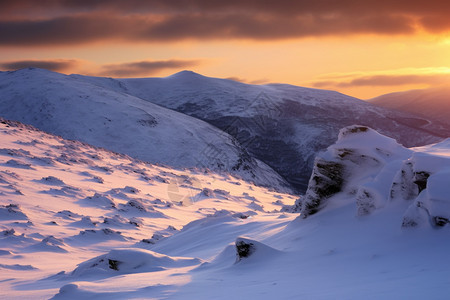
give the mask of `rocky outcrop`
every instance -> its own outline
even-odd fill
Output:
[[[394,202],[405,207],[402,223],[403,228],[422,226],[442,227],[450,223],[450,187],[448,179],[450,175],[450,139],[434,145],[410,149],[404,148],[393,140],[379,134],[370,128],[363,126],[354,125],[341,130],[337,142],[316,158],[313,171],[305,196],[296,201],[294,210],[300,212],[303,219],[322,210],[330,201],[334,201],[334,206],[339,206],[339,202],[346,203],[354,203],[357,216],[366,216],[372,214],[375,210],[387,208]]]
[[[270,258],[276,257],[282,252],[269,246],[263,243],[250,239],[243,237],[238,237],[235,242],[236,258],[235,263],[252,262],[260,264],[265,262]]]
[[[377,208],[383,205],[383,197],[373,185],[385,179],[376,176],[394,176],[383,173],[383,168],[390,162],[404,157],[409,151],[400,145],[394,140],[379,134],[375,131],[365,126],[353,125],[340,130],[338,141],[316,157],[313,170],[305,196],[296,201],[295,210],[301,212],[302,217],[305,218],[321,210],[327,203],[330,198],[339,193],[343,192],[355,197],[357,209],[357,215],[367,215]]]
[[[344,165],[340,162],[328,161],[322,158],[317,158],[314,164],[313,172],[310,179],[307,191],[304,198],[301,198],[301,201],[297,201],[295,209],[301,211],[303,218],[315,213],[324,206],[328,198],[341,191],[344,183]]]
[[[384,206],[389,197],[392,182],[396,174],[391,171],[392,164],[399,165],[402,159],[406,159],[411,152],[392,139],[381,135],[372,129],[365,126],[354,125],[342,129],[339,134],[338,141],[324,152],[320,153],[316,159],[306,194],[295,203],[295,210],[300,212],[303,218],[316,213],[326,206],[330,198],[338,194],[347,195],[343,198],[354,198],[356,206],[356,212],[358,216],[368,215],[376,209]],[[399,186],[393,193],[400,193],[402,185],[405,191],[411,189],[406,183],[404,177],[397,178]]]

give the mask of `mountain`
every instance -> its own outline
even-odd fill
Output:
[[[47,132],[62,136],[67,139],[77,140],[132,156],[148,162],[167,164],[176,167],[192,167],[205,168],[232,173],[260,185],[272,187],[281,191],[291,191],[289,184],[267,165],[249,155],[245,149],[231,136],[205,122],[165,108],[124,93],[101,87],[79,79],[61,74],[40,69],[25,69],[17,71],[0,73],[0,117],[15,120],[32,125]]]
[[[335,92],[281,84],[251,85],[224,79],[211,78],[189,71],[182,72],[163,78],[121,79],[101,78],[72,75],[72,77],[103,87],[140,98],[203,120],[232,135],[253,156],[264,162],[280,174],[298,190],[302,192],[306,189],[316,153],[325,149],[334,142],[338,135],[339,129],[356,123],[369,126],[384,134],[394,138],[407,147],[422,145],[439,141],[444,138],[450,136],[450,126],[429,120],[427,118],[378,107],[364,101]]]
[[[416,114],[435,119],[445,123],[450,124],[450,87],[445,86],[433,88],[413,90],[402,92],[391,93],[367,100],[371,103],[388,108]]]
[[[302,214],[285,212],[296,200],[292,195],[275,192],[227,175],[197,170],[182,170],[146,163],[128,156],[48,134],[27,125],[0,119],[0,299],[97,299],[326,299],[445,299],[450,292],[450,263],[447,256],[450,251],[449,199],[450,141],[446,140],[438,144],[409,149],[365,126],[350,126],[341,131],[337,142],[318,158],[324,161],[340,163],[343,167],[342,187],[321,203],[316,212],[304,218]],[[311,177],[309,191],[314,188],[316,173]]]

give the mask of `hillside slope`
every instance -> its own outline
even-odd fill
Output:
[[[371,103],[384,107],[417,114],[438,120],[445,123],[450,124],[450,87],[443,87],[431,88],[427,89],[413,90],[403,92],[391,93],[367,100]]]
[[[260,185],[269,186],[279,190],[290,191],[289,184],[268,166],[250,156],[247,152],[234,138],[205,122],[159,106],[127,94],[104,88],[66,75],[39,69],[24,69],[16,72],[0,72],[0,117],[15,120],[32,125],[42,130],[70,139],[77,140],[129,155],[149,162],[167,164],[176,167],[197,167],[232,173]]]

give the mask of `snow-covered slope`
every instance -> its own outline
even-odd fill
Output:
[[[0,299],[48,299],[58,292],[59,288],[65,286],[57,299],[86,299],[104,296],[110,299],[153,298],[164,298],[180,285],[189,282],[187,272],[202,263],[205,256],[193,257],[160,254],[148,249],[177,232],[189,232],[189,226],[184,226],[193,221],[190,228],[215,221],[226,234],[214,236],[202,231],[203,237],[173,246],[180,252],[203,246],[203,252],[212,255],[234,240],[236,234],[256,232],[258,237],[283,227],[294,215],[278,212],[285,205],[292,205],[295,200],[293,196],[272,192],[227,175],[194,171],[182,171],[150,164],[119,154],[78,142],[65,140],[17,123],[0,119]],[[73,282],[79,286],[92,286],[95,292],[79,292],[75,286],[65,285]],[[216,239],[212,246],[204,242],[212,238]]]
[[[423,89],[392,93],[384,95],[368,100],[371,103],[384,107],[417,114],[422,115],[426,117],[435,119],[450,124],[450,87],[446,86],[434,88]]]
[[[271,191],[225,175],[195,171],[182,171],[149,164],[79,142],[65,140],[16,123],[0,120],[0,299],[262,299],[446,299],[450,291],[449,233],[448,178],[450,151],[450,141],[414,149],[405,149],[394,141],[362,126],[354,126],[342,130],[338,142],[320,157],[345,164],[346,175],[340,192],[335,192],[315,212],[305,217],[281,211],[295,201],[292,196]],[[361,212],[359,199],[373,199],[374,206]],[[364,189],[374,197],[364,198],[358,197]]]
[[[61,74],[40,69],[25,69],[13,72],[0,72],[0,117],[16,120],[68,139],[78,140],[132,156],[149,162],[166,164],[176,167],[195,167],[226,171],[261,185],[270,186],[278,190],[289,191],[289,184],[267,165],[251,157],[247,152],[234,138],[205,122],[165,108],[124,93],[100,87],[79,79]]]
[[[272,167],[287,180],[301,191],[305,191],[316,153],[323,150],[335,141],[340,128],[357,123],[369,126],[391,137],[395,138],[402,144],[408,147],[436,142],[450,135],[450,126],[435,123],[423,118],[378,107],[361,100],[335,92],[280,84],[258,85],[250,85],[228,80],[206,77],[187,70],[165,78],[119,79],[96,78],[73,75],[73,77],[107,88],[123,92],[204,120],[232,135],[254,156]]]

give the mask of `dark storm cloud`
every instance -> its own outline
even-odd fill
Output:
[[[154,74],[164,69],[177,68],[175,69],[183,68],[187,68],[199,65],[202,62],[199,60],[164,60],[162,61],[143,61],[126,63],[116,64],[103,65],[98,75],[104,76],[121,77],[126,77],[145,76]]]
[[[411,34],[423,29],[432,32],[442,32],[450,29],[450,1],[416,1],[356,0],[276,1],[254,0],[243,1],[231,0],[226,1],[206,0],[155,1],[131,0],[126,1],[112,0],[46,0],[38,1],[26,0],[0,1],[0,45],[24,45],[75,44],[106,40],[139,41],[149,42],[158,41],[174,41],[184,39],[249,39],[260,40],[292,38],[329,35],[373,34],[391,35],[396,34]]]
[[[127,17],[113,17],[101,15],[95,16],[87,15],[63,17],[47,20],[40,20],[6,21],[0,22],[0,45],[18,46],[37,45],[70,45],[109,40],[115,40],[135,42],[144,41],[149,42],[172,41],[187,39],[222,39],[241,38],[259,40],[265,40],[302,37],[323,35],[365,33],[393,34],[408,33],[413,31],[412,25],[403,18],[358,17],[352,20],[309,16],[296,18],[295,20],[285,19],[278,19],[272,16],[266,17],[233,14],[220,16],[202,15],[190,15],[159,17],[145,17],[141,16]]]
[[[287,15],[310,14],[322,14],[333,13],[345,15],[389,14],[408,14],[419,15],[436,14],[445,15],[450,9],[449,1],[433,0],[426,1],[420,0],[399,0],[395,1],[389,0],[314,0],[279,0],[275,1],[263,0],[226,0],[181,0],[175,1],[157,0],[42,0],[38,2],[34,0],[0,0],[0,10],[7,14],[23,14],[29,11],[34,12],[50,11],[54,13],[63,12],[80,12],[113,11],[123,14],[140,12],[141,13],[175,13],[196,12],[200,13],[223,12],[241,12],[279,14]]]
[[[14,70],[26,68],[40,68],[58,72],[63,72],[75,66],[80,64],[80,62],[76,60],[67,60],[58,59],[54,60],[26,60],[12,61],[0,62],[0,69],[5,70]]]

